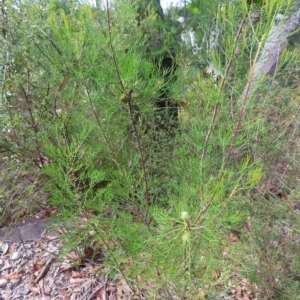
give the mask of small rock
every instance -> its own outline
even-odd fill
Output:
[[[24,247],[27,249],[31,249],[32,247],[32,243],[28,244],[29,243],[25,244],[24,243]]]
[[[2,243],[1,241],[0,246],[0,250],[3,254],[4,256],[6,254],[9,248],[9,247],[8,243]]]
[[[3,297],[1,298],[0,299],[10,299],[11,295],[9,292],[2,291],[4,292],[0,293],[0,297]]]
[[[57,254],[58,252],[58,247],[54,246],[49,246],[47,250],[48,253],[47,253],[49,256],[49,253]]]
[[[21,253],[19,252],[15,252],[15,254],[14,252],[10,258],[12,260],[16,260],[20,258],[21,257],[22,257]]]
[[[4,279],[0,279],[0,287],[2,288],[6,286],[8,282],[8,280]]]
[[[30,290],[23,286],[19,287],[16,291],[17,293],[23,295],[27,295],[30,291]]]

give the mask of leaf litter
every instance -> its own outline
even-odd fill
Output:
[[[59,256],[59,252],[63,246],[60,237],[47,236],[45,233],[42,237],[35,241],[25,241],[17,243],[2,242],[0,245],[0,298],[4,299],[33,300],[31,299],[83,300],[108,300],[131,299],[149,299],[142,292],[134,294],[132,290],[128,285],[125,280],[118,276],[113,279],[108,278],[107,271],[103,264],[103,260],[91,261],[89,259],[83,260],[81,264],[74,267],[73,261],[79,259],[73,251],[69,253],[64,257]],[[254,300],[252,288],[249,282],[244,279],[240,279],[233,288],[221,297],[215,299],[231,299]],[[170,291],[160,293],[157,299],[170,299]],[[199,291],[199,295],[194,299],[202,299],[203,291]],[[84,254],[91,255],[92,249],[86,249]],[[154,289],[158,289],[149,282],[149,288]],[[171,299],[178,299],[174,295]],[[190,299],[187,294],[185,299]]]

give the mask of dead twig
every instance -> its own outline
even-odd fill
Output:
[[[40,273],[34,281],[35,285],[36,284],[45,276],[49,269],[49,265],[50,265],[53,259],[53,257],[49,258],[48,260],[42,269]]]
[[[104,288],[105,296],[105,300],[107,299],[106,289],[108,278],[107,274],[106,276],[105,274],[105,279],[104,283],[103,283],[89,296],[88,300],[92,300],[92,299],[96,293],[97,294],[102,288]]]

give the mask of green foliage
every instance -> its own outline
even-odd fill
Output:
[[[111,277],[121,273],[127,282],[139,275],[142,279],[140,286],[151,281],[156,288],[166,287],[178,295],[182,295],[188,286],[191,293],[201,287],[206,296],[230,287],[230,278],[234,272],[261,285],[261,290],[273,297],[277,288],[288,294],[299,285],[290,276],[296,276],[297,264],[295,255],[282,258],[282,250],[272,248],[272,242],[282,239],[278,229],[286,214],[296,225],[297,219],[285,204],[271,206],[264,197],[252,197],[253,191],[271,171],[270,165],[285,153],[294,153],[289,144],[293,138],[299,143],[299,138],[292,126],[297,126],[295,113],[299,104],[299,88],[285,83],[283,79],[288,73],[292,82],[300,82],[295,74],[300,57],[292,47],[283,53],[281,65],[275,78],[268,79],[241,105],[245,87],[251,79],[251,70],[275,21],[274,14],[287,8],[283,1],[261,7],[261,18],[255,27],[248,24],[238,39],[235,33],[242,18],[249,17],[248,9],[242,2],[192,1],[187,8],[189,13],[188,21],[197,31],[197,42],[217,39],[217,47],[202,47],[199,53],[205,62],[217,67],[222,75],[218,82],[198,66],[201,58],[193,58],[177,42],[179,30],[175,21],[160,19],[157,11],[147,4],[138,7],[126,1],[115,1],[109,11],[83,4],[54,1],[46,4],[38,1],[28,1],[15,8],[9,2],[7,20],[1,27],[11,34],[2,35],[1,64],[7,67],[2,73],[0,145],[11,158],[16,157],[22,161],[34,161],[43,171],[43,188],[52,195],[47,202],[57,207],[57,216],[67,229],[65,237],[66,250],[75,249],[83,257],[85,247],[100,242],[106,254],[106,265]],[[178,128],[169,129],[175,124],[162,117],[165,111],[156,108],[163,90],[176,106],[188,99],[188,105],[179,110]],[[168,70],[158,70],[166,54],[176,57],[177,69],[173,67],[171,79],[165,80]],[[281,282],[268,285],[270,274],[276,269],[274,256],[288,263],[288,267],[281,275],[278,268],[276,275]],[[293,154],[294,173],[299,167],[299,157]],[[267,226],[273,227],[267,239],[262,231]],[[269,272],[261,267],[273,259]],[[298,251],[298,246],[289,239],[290,248]],[[136,292],[139,285],[135,282],[131,286]],[[71,227],[76,220],[80,226]],[[294,100],[290,101],[292,88]],[[6,189],[1,188],[2,198]]]

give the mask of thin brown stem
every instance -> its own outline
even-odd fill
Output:
[[[204,145],[201,156],[200,161],[200,174],[202,182],[201,187],[202,185],[202,192],[201,190],[202,197],[203,199],[204,191],[204,186],[203,184],[204,180],[203,163],[206,153],[208,142],[210,138],[212,132],[212,128],[215,122],[216,117],[218,112],[219,104],[218,102],[214,107],[212,118],[210,123],[209,128],[206,135]]]
[[[53,100],[53,106],[54,114],[58,117],[57,107],[57,103],[58,95],[59,91],[62,89],[63,85],[67,78],[67,75],[65,75],[62,80],[58,87]]]
[[[206,135],[204,145],[201,156],[200,161],[200,172],[202,180],[202,183],[203,183],[204,180],[203,163],[206,153],[207,147],[212,131],[213,125],[215,122],[216,117],[218,112],[219,104],[218,102],[214,107],[213,114],[209,127],[208,131]],[[224,86],[226,77],[229,72],[230,68],[231,67],[234,55],[235,47],[244,27],[245,23],[245,18],[244,18],[241,23],[239,27],[235,37],[234,46],[232,49],[231,58],[228,62],[225,71],[225,73],[222,79],[219,89],[219,95]],[[202,192],[201,190],[202,197],[203,199],[204,191],[204,185],[202,184]]]
[[[111,249],[109,244],[104,237],[98,226],[92,222],[90,222],[91,227],[92,227],[94,232],[97,233],[103,243],[107,249],[110,255],[110,256],[116,265],[118,269],[122,275],[127,284],[133,292],[135,295],[136,293],[134,289],[130,283],[129,280],[120,265],[114,253]],[[89,216],[85,209],[83,207],[81,210],[87,220],[89,220]]]
[[[144,151],[143,151],[136,124],[134,113],[132,108],[131,99],[132,95],[132,91],[131,89],[127,95],[129,99],[128,104],[130,114],[131,118],[131,122],[133,127],[134,132],[136,136],[139,150],[141,158],[141,166],[143,171],[143,175],[145,186],[146,207],[146,211],[143,215],[144,223],[149,229],[149,224],[147,220],[150,202],[149,188],[148,177],[146,169],[146,162],[144,156]]]
[[[29,124],[30,122],[30,125],[33,129],[35,136],[35,140],[36,148],[41,165],[43,166],[43,159],[40,147],[38,140],[38,122],[35,120],[32,108],[29,97],[29,88],[30,72],[28,68],[26,68],[26,88],[25,88],[20,84],[19,84],[23,92],[28,109],[27,107],[27,109],[29,113],[30,119]]]
[[[248,81],[245,89],[243,95],[242,101],[242,105],[239,113],[239,117],[233,133],[233,135],[230,146],[223,164],[222,167],[220,175],[218,179],[218,183],[220,183],[224,177],[225,169],[226,168],[233,149],[234,145],[240,126],[242,118],[243,118],[245,107],[249,93],[251,84],[253,78],[254,72],[255,67],[259,50],[257,52],[256,58],[251,69]],[[201,211],[195,220],[192,225],[192,228],[199,221],[206,212],[211,205],[214,199],[217,190],[215,189],[205,208]]]
[[[143,172],[143,177],[145,185],[146,211],[143,215],[143,221],[145,225],[149,228],[149,223],[147,220],[149,209],[150,202],[149,193],[149,187],[148,178],[146,170],[146,162],[144,156],[144,152],[141,143],[138,131],[136,125],[134,113],[132,108],[131,99],[133,91],[134,90],[130,90],[127,94],[120,74],[120,72],[118,66],[115,52],[114,47],[112,42],[111,25],[109,2],[110,1],[106,0],[107,23],[108,27],[109,39],[110,46],[113,60],[115,69],[121,89],[124,95],[126,92],[126,96],[128,99],[128,104],[131,121],[134,132],[136,136],[137,141],[141,159],[141,165]]]
[[[110,1],[106,0],[106,5],[107,19],[108,27],[109,41],[112,54],[114,64],[116,73],[119,81],[119,83],[123,93],[125,93],[125,88],[122,80],[120,74],[116,58],[114,47],[112,42],[111,25],[110,15],[109,2]]]
[[[119,163],[116,155],[103,129],[101,123],[97,114],[96,109],[93,102],[91,98],[89,89],[86,83],[85,84],[85,88],[89,101],[90,104],[92,108],[93,113],[99,128],[100,128],[101,133],[110,151],[113,156],[114,161],[118,168],[122,174],[124,178],[127,182],[128,186],[130,186],[126,176],[122,168]]]
[[[234,46],[232,48],[231,58],[228,62],[226,67],[225,72],[223,77],[219,88],[219,92],[224,88],[225,82],[227,75],[228,74],[233,61],[233,57],[235,56],[235,47],[239,38],[246,23],[245,17],[240,24],[240,25],[236,34],[234,42]]]

